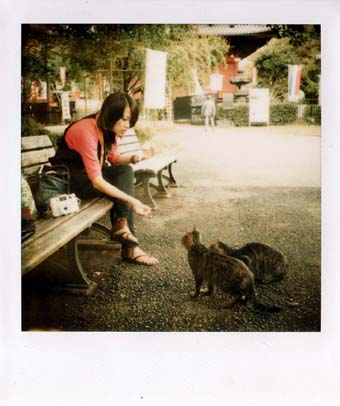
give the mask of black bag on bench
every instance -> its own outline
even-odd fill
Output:
[[[35,177],[35,181],[31,178],[30,182],[38,182],[37,189],[35,195],[35,200],[37,208],[40,214],[44,214],[48,210],[49,206],[49,202],[51,198],[56,196],[70,193],[70,176],[68,167],[64,165],[58,165],[52,166],[48,165],[44,165],[39,171],[38,175],[32,175]]]

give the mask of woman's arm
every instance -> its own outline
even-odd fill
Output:
[[[126,155],[126,154],[122,155],[119,155],[119,156],[115,162],[118,163],[133,163],[133,156],[135,155],[130,154]]]
[[[120,200],[124,201],[131,205],[133,209],[137,215],[146,216],[151,212],[151,208],[145,205],[137,199],[123,192],[119,189],[108,182],[100,175],[92,179],[91,182],[93,187],[108,196],[112,198],[116,198]]]

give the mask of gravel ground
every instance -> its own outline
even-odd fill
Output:
[[[100,331],[234,331],[287,331],[291,332],[320,331],[321,276],[320,270],[321,222],[318,147],[320,140],[317,127],[298,128],[282,130],[236,129],[217,129],[213,135],[204,134],[201,128],[180,126],[164,132],[154,140],[159,149],[175,149],[179,159],[174,171],[182,187],[170,190],[170,198],[158,200],[160,208],[148,218],[136,218],[137,232],[143,248],[160,259],[160,265],[151,268],[122,263],[116,253],[106,252],[96,255],[84,254],[85,268],[90,278],[98,282],[98,288],[92,296],[73,296],[59,293],[43,292],[23,284],[23,330]],[[250,304],[236,304],[231,310],[220,307],[225,298],[220,292],[214,304],[208,296],[190,301],[189,294],[194,288],[193,278],[180,240],[186,229],[192,229],[194,224],[201,230],[204,243],[209,244],[218,238],[232,245],[240,245],[254,240],[268,244],[284,253],[289,261],[289,273],[282,282],[256,286],[259,298],[266,302],[280,305],[283,310],[279,313],[270,315],[254,313]],[[253,146],[244,149],[244,145],[250,145],[246,138],[241,142],[232,143],[232,137],[250,137],[263,147],[265,152],[260,159],[250,159]],[[235,145],[239,144],[243,151],[232,151],[239,157],[247,157],[248,170],[241,159],[226,159],[225,142]],[[294,147],[294,154],[286,153],[286,160],[281,156],[282,144]],[[279,165],[264,166],[267,155]],[[199,149],[193,153],[193,144]],[[102,221],[108,225],[108,216]],[[296,155],[300,147],[302,156]],[[292,176],[292,165],[296,174]]]

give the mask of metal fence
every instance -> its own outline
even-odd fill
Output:
[[[296,119],[296,123],[302,124],[303,123],[309,123],[320,124],[321,122],[321,107],[319,104],[317,99],[306,99],[299,103],[294,103],[297,109],[296,116],[295,121]]]
[[[299,102],[274,102],[270,104],[269,124],[274,125],[297,124],[321,124],[321,107],[318,103],[318,99],[306,99]]]

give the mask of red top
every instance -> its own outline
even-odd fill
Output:
[[[82,158],[86,172],[90,180],[102,174],[100,163],[98,157],[98,134],[95,120],[91,118],[83,119],[73,124],[67,132],[65,138],[66,143],[69,148],[79,153]],[[107,154],[106,158],[110,163],[114,164],[120,155],[118,150],[117,143],[113,143],[111,149]]]

